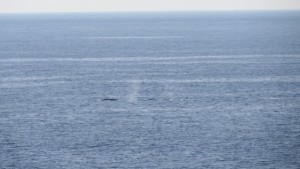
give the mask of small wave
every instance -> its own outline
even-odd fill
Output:
[[[261,57],[272,58],[277,57],[275,58],[286,57],[291,57],[296,58],[300,57],[300,55],[214,55],[210,56],[195,56],[165,57],[113,57],[93,58],[4,58],[0,59],[0,62],[117,62],[126,61],[131,62],[152,61],[173,61],[181,60],[202,59],[234,59],[257,58]],[[215,62],[213,61],[202,61],[205,62]],[[221,61],[214,61],[217,62],[223,62]]]
[[[1,77],[0,82],[17,82],[32,81],[39,81],[50,80],[65,79],[72,79],[72,77],[60,76],[54,76],[50,77],[42,76],[33,76],[29,77],[8,77],[2,78]]]
[[[73,38],[90,39],[177,39],[184,38],[184,36],[95,36],[93,37],[71,37]]]
[[[49,86],[63,84],[68,83],[65,81],[50,81],[46,82],[34,82],[18,83],[12,83],[14,82],[0,84],[0,88],[4,89],[5,88],[17,88],[32,87],[45,86]]]
[[[277,77],[263,77],[243,78],[213,78],[193,79],[155,79],[147,80],[149,79],[139,80],[125,80],[107,81],[108,82],[118,83],[116,82],[124,83],[131,83],[139,81],[141,83],[229,83],[244,82],[248,83],[267,82],[294,82],[299,83],[300,81],[300,76],[279,76]]]
[[[197,113],[201,112],[206,113],[206,111],[214,110],[222,110],[222,111],[226,110],[230,110],[234,111],[241,112],[241,110],[248,111],[255,111],[266,110],[270,110],[274,109],[262,104],[251,105],[245,106],[247,105],[242,106],[242,107],[234,105],[230,105],[224,106],[223,104],[221,105],[210,105],[198,107],[186,108],[155,108],[151,107],[135,108],[140,112],[148,113],[147,114],[148,116],[155,115],[157,115],[157,112],[170,112],[164,115],[166,115],[170,117],[175,116],[182,115],[182,112],[186,112]],[[102,109],[98,109],[94,111],[103,111],[122,112],[128,112],[132,111],[132,107],[130,108],[120,108]],[[288,105],[288,108],[296,108],[299,106],[295,105]]]

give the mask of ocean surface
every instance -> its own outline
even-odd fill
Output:
[[[193,12],[127,13],[21,14],[0,14],[0,169],[81,169],[114,168],[235,168],[300,169],[300,11],[251,11],[246,12]]]

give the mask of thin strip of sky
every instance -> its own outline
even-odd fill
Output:
[[[9,13],[32,12],[98,12],[117,11],[121,12],[126,11],[190,11],[201,10],[291,10],[300,9],[300,0],[0,0],[0,13]]]

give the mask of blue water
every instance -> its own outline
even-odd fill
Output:
[[[278,11],[268,12],[197,12],[175,13],[129,13],[75,14],[0,14],[0,168],[8,169],[115,168],[281,168],[296,169],[300,166],[300,11]]]

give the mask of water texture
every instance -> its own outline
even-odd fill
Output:
[[[0,14],[0,168],[9,169],[114,168],[282,168],[296,169],[300,167],[300,17],[300,13],[296,11],[284,11],[262,12],[211,12],[163,13],[59,14]]]

